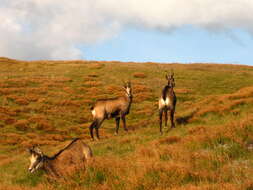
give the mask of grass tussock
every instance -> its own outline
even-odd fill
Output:
[[[140,72],[137,72],[133,74],[133,77],[138,78],[146,78],[148,76],[144,73]]]
[[[29,128],[29,121],[24,119],[20,119],[22,120],[18,120],[14,125],[17,130],[23,131],[27,131]]]
[[[84,86],[89,87],[96,87],[101,86],[102,83],[98,81],[86,81],[85,83],[84,81]]]
[[[89,65],[88,63],[88,68],[93,69],[91,70],[97,69],[95,70],[99,69],[102,69],[105,65],[102,63],[90,63]]]
[[[179,142],[181,139],[180,137],[176,136],[169,136],[171,137],[164,138],[160,140],[159,141],[160,144],[171,144]]]

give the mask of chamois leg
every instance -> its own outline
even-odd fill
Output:
[[[99,140],[99,133],[97,125],[95,128],[97,140]]]
[[[165,112],[165,124],[166,132],[170,131],[169,130],[167,123],[168,123],[168,111],[170,110],[167,109],[163,112]]]
[[[166,109],[164,110],[165,118],[165,128],[167,128],[168,114],[168,110]]]
[[[126,129],[126,124],[125,115],[122,115],[121,118],[123,122],[123,126],[125,131],[128,131],[127,127]]]
[[[170,112],[171,128],[175,128],[174,119],[174,114],[175,110],[173,108]]]
[[[90,126],[89,128],[90,132],[90,137],[91,135],[92,140],[94,140],[93,131],[93,130],[96,126],[97,124],[97,120],[94,120]]]
[[[104,120],[99,120],[97,123],[96,128],[95,126],[96,136],[99,141],[99,129],[103,121]]]
[[[116,117],[115,119],[116,123],[116,128],[115,135],[118,135],[119,125],[120,121],[120,117]]]
[[[160,110],[159,111],[159,120],[160,130],[161,135],[162,133],[162,121],[163,113],[163,109],[162,109]]]

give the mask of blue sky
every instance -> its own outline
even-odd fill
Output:
[[[186,26],[167,33],[154,30],[143,30],[135,28],[131,28],[124,31],[109,40],[106,40],[102,42],[91,45],[84,46],[81,48],[84,53],[83,59],[94,60],[114,60],[127,61],[146,62],[150,61],[167,63],[168,62],[175,62],[186,63],[199,62],[239,64],[253,65],[253,39],[248,33],[241,30],[234,30],[219,32],[212,32],[190,26]]]
[[[109,60],[144,62],[152,61],[165,63],[172,62],[190,63],[195,62],[207,62],[241,64],[251,65],[253,45],[252,41],[253,33],[253,0],[247,0],[155,0],[77,0],[73,1],[65,0],[0,0],[0,56],[26,60],[71,60],[75,59],[96,60]]]

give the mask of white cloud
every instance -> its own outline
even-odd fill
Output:
[[[82,44],[89,44],[101,41],[111,37],[130,25],[147,29],[167,31],[187,25],[191,25],[214,31],[221,31],[239,28],[247,31],[253,35],[253,18],[252,14],[253,10],[253,1],[247,0],[222,0],[218,1],[214,0],[116,0],[10,0],[0,0],[0,56],[7,56],[22,59],[76,59],[81,57],[82,53],[77,47]]]
[[[105,15],[110,16],[111,19],[116,19],[121,23],[123,22],[149,28],[155,28],[164,30],[168,30],[186,25],[192,25],[207,28],[216,28],[227,29],[235,27],[240,27],[253,32],[253,26],[249,23],[252,23],[253,19],[252,13],[253,9],[253,1],[247,0],[218,0],[220,1],[212,0],[142,0],[126,0],[128,1],[120,0],[98,0],[97,3],[101,11],[106,11]]]

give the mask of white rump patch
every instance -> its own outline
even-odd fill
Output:
[[[94,108],[91,112],[93,116],[94,118],[96,114],[96,113],[95,109]]]

